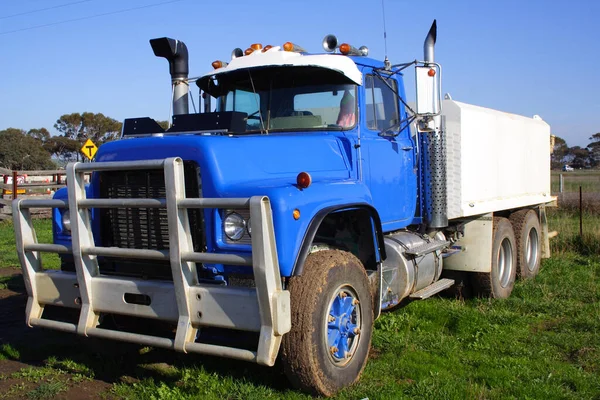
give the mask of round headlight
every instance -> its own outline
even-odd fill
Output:
[[[223,229],[227,237],[231,240],[236,241],[242,238],[244,234],[245,228],[245,222],[243,218],[239,214],[235,213],[230,213],[232,214],[227,215],[223,222]]]
[[[62,214],[62,223],[64,230],[70,231],[71,230],[70,213],[68,209]]]
[[[251,218],[249,218],[246,223],[246,229],[249,236],[251,236]]]

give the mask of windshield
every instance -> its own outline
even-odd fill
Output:
[[[356,123],[356,85],[344,78],[327,71],[303,67],[305,68],[277,68],[254,71],[246,70],[227,77],[219,77],[218,83],[221,88],[221,94],[217,98],[217,111],[235,111],[248,114],[246,132],[326,130],[339,130],[352,128]]]

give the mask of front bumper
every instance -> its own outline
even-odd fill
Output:
[[[289,332],[291,325],[289,292],[282,289],[270,203],[267,197],[256,196],[242,199],[185,198],[183,163],[179,157],[161,160],[70,164],[67,169],[69,201],[16,199],[13,203],[13,215],[17,248],[28,294],[26,321],[29,326],[40,326],[88,336],[94,336],[189,352],[193,352],[253,361],[263,365],[274,365],[283,334]],[[170,246],[169,251],[95,246],[88,208],[167,207]],[[253,226],[252,257],[234,255],[193,252],[187,208],[249,208]],[[87,199],[83,179],[84,172],[152,168],[165,170],[166,199]],[[102,275],[99,271],[97,256],[105,256],[154,260],[169,260],[173,281],[155,281]],[[71,216],[72,245],[39,244],[32,226],[29,209],[38,207],[69,208]],[[199,283],[195,262],[253,266],[255,288],[225,287]],[[168,321],[178,324],[174,338],[162,337],[118,331],[98,327],[101,314],[119,314]],[[203,327],[219,327],[260,333],[256,351],[195,342],[197,331]],[[73,255],[76,273],[43,270],[39,252],[52,252]],[[79,308],[80,312],[77,324],[42,318],[45,305]]]

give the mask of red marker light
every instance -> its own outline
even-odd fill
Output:
[[[298,174],[297,179],[297,186],[303,189],[304,189],[310,186],[312,182],[312,180],[311,175],[306,172],[302,172]]]
[[[428,76],[433,77],[435,76],[436,72],[434,69],[430,69],[428,72]]]

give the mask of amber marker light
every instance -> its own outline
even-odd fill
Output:
[[[428,76],[433,77],[435,76],[436,72],[434,69],[430,69],[428,72]]]
[[[250,46],[253,50],[261,50],[262,48],[262,44],[259,43],[255,43]]]
[[[285,42],[287,43],[284,43],[283,48],[284,50],[290,52],[291,50],[292,52],[294,47],[293,43],[289,42]]]
[[[262,50],[262,52],[265,52],[272,48],[274,46],[268,45],[266,45]]]
[[[304,189],[310,186],[312,182],[312,179],[310,175],[306,172],[302,172],[297,175],[297,186],[303,189]]]
[[[294,209],[293,212],[293,217],[296,221],[297,220],[300,218],[300,211],[298,209]]]
[[[249,55],[254,52],[254,49],[250,48],[247,48],[244,52],[244,53],[246,56]]]
[[[347,55],[350,51],[350,45],[346,43],[344,43],[339,46],[339,48],[340,52],[345,55]]]
[[[228,63],[218,60],[217,60],[213,62],[212,61],[212,65],[214,69],[222,68],[227,66],[228,64]]]

